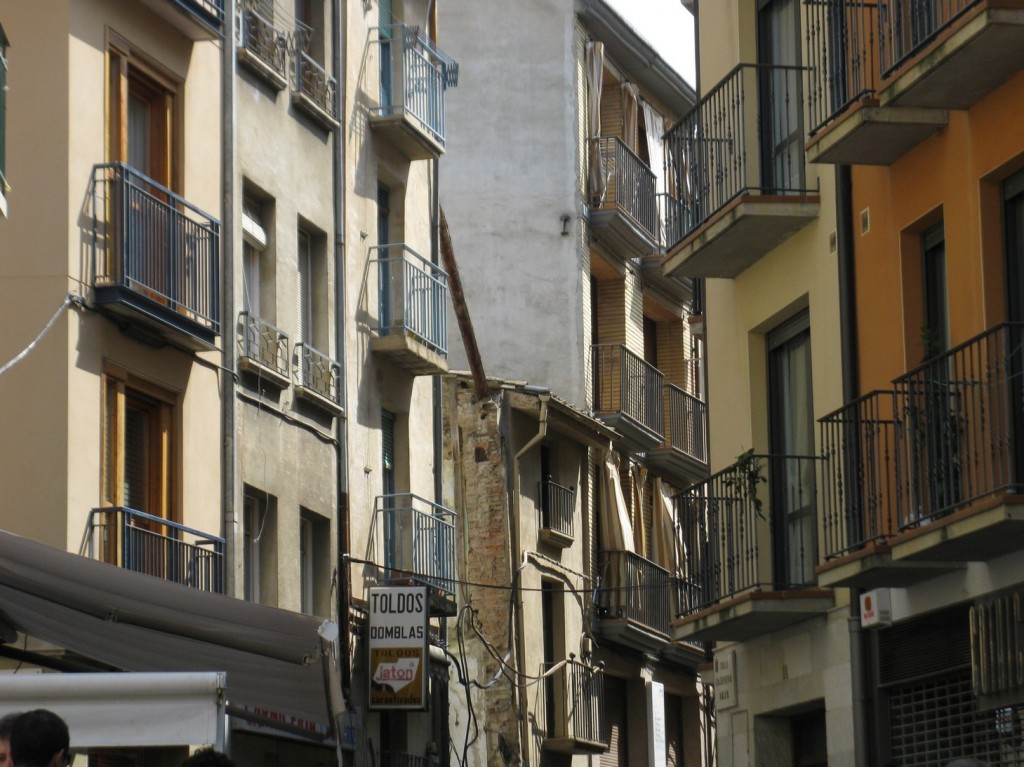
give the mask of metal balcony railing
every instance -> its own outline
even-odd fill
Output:
[[[740,64],[696,104],[694,108],[665,134],[666,168],[678,198],[676,212],[667,216],[682,240],[723,209],[729,202],[743,194],[789,195],[806,193],[803,118],[803,67],[745,64]]]
[[[667,570],[640,555],[630,551],[600,551],[598,561],[600,582],[598,587],[597,598],[598,606],[606,616],[625,618],[641,626],[668,635],[671,607],[671,575]]]
[[[287,41],[285,35],[274,27],[273,22],[251,7],[246,7],[241,10],[239,29],[239,38],[241,46],[280,77],[285,79],[287,71],[286,67]]]
[[[426,756],[392,751],[382,751],[380,757],[380,763],[381,767],[430,767],[430,761]]]
[[[296,369],[296,385],[300,386],[331,403],[340,404],[340,365],[336,362],[307,344],[300,342],[295,344],[295,353],[298,363]]]
[[[597,745],[605,742],[602,732],[602,722],[604,718],[604,675],[603,666],[592,666],[571,657],[567,660],[556,664],[546,663],[541,665],[541,673],[545,681],[543,707],[538,718],[544,725],[544,732],[548,738],[566,739]]]
[[[306,51],[299,51],[295,58],[295,80],[294,87],[296,91],[304,96],[316,107],[332,120],[337,120],[336,80],[318,63]]]
[[[216,334],[220,328],[219,285],[219,250],[220,222],[168,189],[123,163],[96,165],[93,171],[93,242],[96,285],[119,285],[176,314],[184,315]]]
[[[375,503],[374,544],[384,557],[383,565],[389,579],[409,579],[428,585],[453,598],[456,561],[455,534],[455,514],[451,510],[412,494],[395,494],[376,497]]]
[[[613,207],[628,215],[651,239],[657,241],[659,233],[655,175],[645,162],[618,137],[599,137],[592,140],[592,150],[600,153],[601,165],[606,181],[606,191],[604,197],[594,206],[600,208]]]
[[[1024,324],[1004,322],[915,368],[894,381],[900,400],[899,417],[901,422],[899,467],[904,495],[901,526],[921,526],[981,497],[996,492],[1019,492],[1021,488],[1024,433]]]
[[[600,344],[593,347],[594,383],[595,388],[594,409],[599,415],[622,414],[656,434],[661,435],[664,428],[663,373],[621,344]]]
[[[378,333],[384,336],[396,330],[411,333],[427,345],[446,355],[448,338],[447,319],[448,285],[446,272],[404,244],[389,244],[370,248],[373,263],[378,264],[379,300],[379,318]]]
[[[879,20],[880,32],[879,46],[882,77],[888,77],[906,61],[935,39],[940,32],[951,24],[962,14],[979,4],[982,0],[880,0]]]
[[[901,483],[901,449],[900,399],[895,391],[876,391],[851,402],[820,420],[821,443],[823,452],[821,500],[825,559],[848,554],[872,543],[882,542],[898,533],[904,492]]]
[[[697,397],[672,384],[667,384],[664,389],[666,406],[665,446],[675,449],[704,464],[708,463],[708,428],[707,405]]]
[[[570,538],[574,536],[575,488],[562,486],[553,482],[549,476],[538,483],[538,492],[540,516],[540,523],[542,528],[553,530]]]
[[[444,93],[447,87],[455,87],[458,79],[458,64],[423,35],[417,27],[396,24],[376,30],[381,63],[380,101],[375,113],[381,117],[404,113],[414,119],[422,131],[443,147],[445,142],[445,122]]]
[[[873,96],[878,86],[879,60],[878,35],[878,2],[867,2],[863,0],[806,0],[807,18],[808,89],[807,98],[811,136],[854,102]]]
[[[171,2],[219,34],[223,34],[224,16],[224,0],[171,0]]]
[[[279,375],[287,378],[289,374],[288,337],[283,331],[261,318],[246,311],[242,311],[239,316],[240,334],[240,344],[239,353],[240,357],[251,360]]]
[[[782,589],[804,586],[813,581],[817,557],[815,456],[751,455],[676,496],[676,518],[686,556],[683,568],[683,583],[678,586],[681,614],[689,614],[709,607],[726,598],[754,589]]]
[[[224,593],[224,539],[204,533],[168,520],[126,507],[108,507],[90,510],[81,554],[88,557],[205,591]]]

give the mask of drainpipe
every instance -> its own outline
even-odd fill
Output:
[[[233,372],[236,368],[235,351],[234,277],[235,129],[235,65],[236,14],[233,0],[225,4],[225,37],[222,46],[221,89],[221,174],[222,186],[220,284],[222,361],[221,386],[221,413],[222,447],[221,463],[222,505],[225,545],[225,559],[231,566],[225,568],[225,592],[238,597],[236,570],[238,534],[236,487],[237,479],[237,447],[236,436],[237,404],[235,378]]]
[[[856,294],[852,224],[853,220],[852,185],[850,165],[837,165],[836,173],[837,243],[843,396],[845,403],[854,400],[859,394],[859,370],[856,313]],[[860,589],[850,588],[849,623],[854,752],[855,766],[868,767],[868,704],[866,680],[865,649],[868,636],[860,625],[859,602]]]
[[[339,626],[339,657],[342,691],[346,701],[350,700],[351,690],[350,637],[350,580],[346,557],[350,550],[348,516],[348,414],[347,387],[346,300],[345,223],[347,186],[345,177],[346,163],[345,131],[342,127],[335,131],[332,142],[334,218],[335,296],[335,326],[336,348],[340,371],[339,391],[342,414],[335,419],[336,441],[336,476],[337,614]],[[343,58],[347,36],[347,2],[343,0],[332,0],[331,10],[333,35],[332,58],[339,112],[338,116],[341,127],[346,124],[346,73]],[[336,732],[336,737],[339,765],[344,764],[340,732]]]
[[[509,493],[510,536],[513,556],[509,558],[513,567],[518,567],[522,558],[519,521],[519,493],[520,461],[523,456],[547,437],[549,394],[539,394],[538,398],[540,403],[538,432],[514,455]],[[523,590],[519,588],[515,592],[515,639],[517,662],[516,667],[521,673],[525,654]],[[527,697],[516,687],[515,690],[519,711],[520,733],[524,767],[529,767],[530,739],[527,703]]]

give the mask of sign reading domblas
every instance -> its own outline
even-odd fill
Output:
[[[427,704],[427,679],[428,597],[426,587],[397,587],[371,587],[369,594],[369,706],[373,709],[425,709]]]

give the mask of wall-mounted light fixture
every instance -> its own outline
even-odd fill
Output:
[[[569,228],[570,216],[567,214],[563,214],[560,219],[561,220],[562,228],[561,232],[562,236],[569,236]]]

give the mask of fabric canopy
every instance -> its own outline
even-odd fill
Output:
[[[323,734],[330,723],[324,680],[323,656],[318,632],[322,619],[198,590],[89,559],[0,530],[0,618],[22,632],[124,671],[226,671],[226,694],[231,713],[258,721],[274,721],[284,728]]]
[[[589,179],[588,186],[591,198],[599,203],[603,202],[607,187],[601,152],[597,142],[601,134],[601,98],[603,82],[604,56],[604,44],[596,41],[587,42],[586,55],[586,72],[588,88],[588,124],[590,143],[589,168]]]

